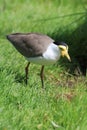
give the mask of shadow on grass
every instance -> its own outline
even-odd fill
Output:
[[[33,82],[29,83],[29,77],[27,80],[28,80],[26,85],[26,77],[25,75],[21,75],[21,73],[16,72],[15,75],[15,79],[14,79],[16,83],[24,84],[25,87],[28,86],[32,88],[33,87],[38,86],[38,82],[34,83],[36,82]]]
[[[85,18],[84,22],[79,25],[75,30],[71,32],[67,29],[65,29],[65,31],[58,30],[58,31],[56,30],[52,35],[52,36],[55,40],[59,40],[60,39],[62,41],[66,42],[69,46],[69,53],[71,57],[72,61],[70,64],[67,60],[64,59],[60,60],[61,65],[66,67],[66,68],[70,70],[68,71],[72,74],[78,75],[82,75],[86,76],[87,64],[87,16],[85,16]],[[61,31],[61,35],[60,32],[60,31]]]
[[[21,74],[16,72],[15,75],[15,82],[18,83],[25,83],[25,75],[21,75]]]

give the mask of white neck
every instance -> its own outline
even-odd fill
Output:
[[[47,50],[45,51],[47,52],[44,52],[43,56],[48,59],[51,59],[57,61],[60,57],[61,53],[59,47],[56,45],[52,43],[51,43]]]

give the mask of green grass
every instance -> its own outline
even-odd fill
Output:
[[[78,1],[61,0],[63,1],[53,0],[55,1],[49,0],[38,0],[38,2],[34,0],[30,1],[26,0],[14,0],[16,1],[8,0],[2,0],[0,3],[0,12],[1,10],[0,17],[0,130],[52,130],[56,129],[61,130],[87,130],[87,82],[86,78],[82,77],[74,77],[67,72],[65,68],[61,62],[55,65],[51,66],[46,66],[45,69],[45,80],[44,78],[45,86],[44,91],[41,87],[41,83],[39,75],[40,70],[41,66],[36,66],[38,65],[31,64],[29,72],[29,79],[27,87],[25,84],[25,76],[24,67],[26,66],[27,62],[23,56],[19,54],[13,46],[7,41],[5,36],[10,33],[17,32],[39,32],[50,35],[55,38],[56,31],[59,31],[59,37],[63,32],[67,28],[70,34],[80,23],[82,23],[85,19],[78,20],[82,15],[75,15],[64,17],[57,18],[57,17],[80,12],[85,12],[84,5],[86,8],[86,2],[82,0],[83,4],[77,0]],[[72,22],[76,20],[79,22]],[[57,124],[58,128],[54,126]]]

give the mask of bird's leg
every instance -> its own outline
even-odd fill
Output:
[[[30,62],[28,62],[27,67],[26,65],[25,69],[26,78],[25,81],[27,85],[28,73],[28,68],[30,64]]]
[[[43,75],[44,68],[44,64],[41,69],[40,75],[42,84],[42,88],[44,88],[44,80],[43,82],[44,74]]]

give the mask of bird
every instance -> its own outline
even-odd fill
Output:
[[[44,66],[47,65],[55,64],[60,58],[62,55],[62,57],[66,57],[70,62],[71,60],[71,59],[68,52],[68,45],[64,42],[56,41],[47,35],[34,32],[32,33],[33,32],[27,33],[22,33],[18,32],[20,33],[15,33],[9,34],[8,33],[7,38],[18,51],[18,52],[22,54],[28,62],[26,67],[25,68],[25,77],[26,75],[25,79],[26,85],[28,81],[28,70],[31,62],[32,63],[41,65],[40,77],[41,79],[42,88],[44,88]]]

